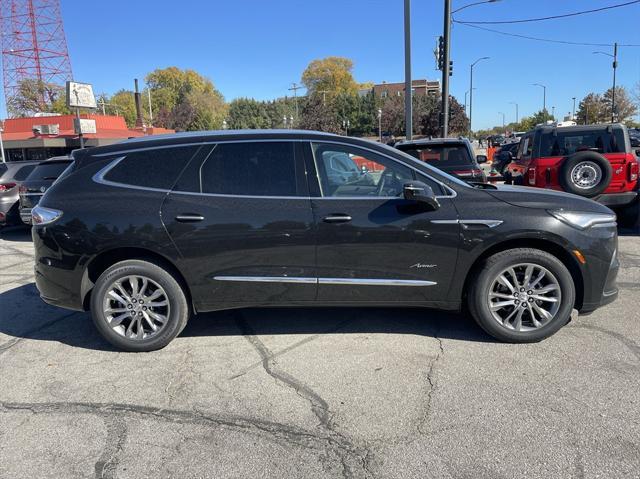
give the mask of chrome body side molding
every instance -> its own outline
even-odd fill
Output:
[[[213,277],[214,280],[221,281],[244,282],[292,283],[295,284],[319,284],[330,285],[391,286],[410,286],[414,287],[425,286],[432,286],[437,284],[437,282],[421,280],[388,279],[352,278],[322,278],[300,277],[292,277],[252,276],[229,276],[219,275]]]

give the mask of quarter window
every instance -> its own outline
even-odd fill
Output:
[[[313,144],[313,150],[324,197],[401,197],[403,193],[403,186],[405,182],[414,180],[414,175],[412,169],[388,158],[368,151],[345,145]]]
[[[105,180],[136,186],[161,189],[171,189],[178,176],[197,151],[200,146],[187,146],[185,147],[171,147],[145,150],[129,153],[112,169],[105,175]]]
[[[237,195],[262,196],[299,196],[295,156],[293,142],[244,142],[242,143],[221,143],[215,147],[200,168],[199,176],[202,193]]]

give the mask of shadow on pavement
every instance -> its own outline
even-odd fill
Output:
[[[424,309],[392,308],[254,308],[201,314],[192,318],[180,338],[195,337],[238,336],[243,335],[237,323],[240,316],[257,335],[297,335],[370,333],[375,334],[407,334],[481,342],[496,342],[478,327],[473,320],[466,315]],[[31,283],[0,293],[0,333],[11,337],[0,345],[0,355],[22,339],[59,342],[70,346],[93,350],[116,351],[96,331],[89,313],[68,311],[45,304],[39,297],[35,285]]]
[[[23,226],[10,226],[0,227],[0,238],[1,240],[17,242],[32,242],[31,233],[31,227],[25,225]]]

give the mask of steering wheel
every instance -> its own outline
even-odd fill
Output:
[[[393,189],[394,191],[398,188],[395,186],[401,183],[397,176],[397,171],[389,171],[385,169],[382,174],[380,178],[376,192],[377,196],[387,196],[382,193],[384,193],[385,187]],[[402,194],[400,193],[393,196],[399,196]]]

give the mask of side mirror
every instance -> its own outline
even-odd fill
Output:
[[[477,155],[476,157],[477,163],[486,163],[488,160],[487,156],[485,155]]]
[[[440,205],[431,187],[422,182],[416,181],[404,183],[403,190],[403,195],[406,200],[414,201],[423,205],[429,210],[432,211],[439,209]]]

